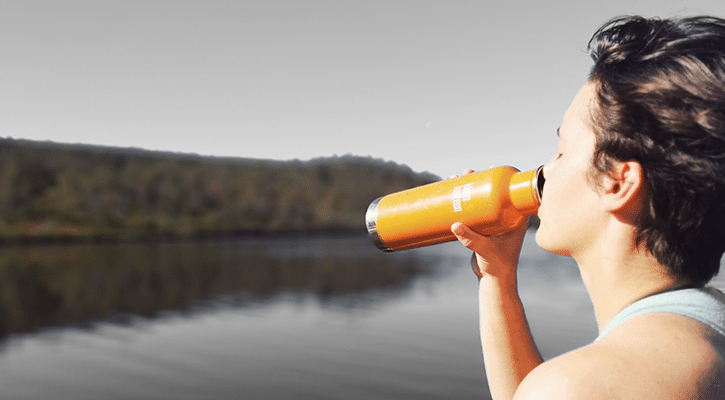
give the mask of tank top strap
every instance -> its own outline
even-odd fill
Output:
[[[644,314],[658,312],[671,313],[685,316],[696,320],[706,325],[725,338],[725,294],[716,288],[710,287],[683,289],[653,295],[640,300],[628,306],[617,314],[606,326],[594,341],[598,341],[626,320],[633,317]]]

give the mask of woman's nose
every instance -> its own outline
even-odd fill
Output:
[[[543,166],[542,171],[543,176],[546,177],[552,167],[552,165],[555,160],[555,158],[552,158]]]

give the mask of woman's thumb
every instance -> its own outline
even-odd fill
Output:
[[[451,231],[462,244],[466,247],[472,250],[474,240],[478,234],[465,225],[459,222],[455,222],[451,227]]]

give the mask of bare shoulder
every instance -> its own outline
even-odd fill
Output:
[[[725,399],[725,366],[723,350],[725,343],[725,338],[716,336],[708,327],[688,318],[670,314],[648,314],[628,320],[602,340],[553,359],[540,365],[525,378],[516,393],[516,399],[601,399],[608,398],[632,399],[647,398],[670,399]]]
[[[627,365],[623,358],[613,356],[610,350],[603,346],[596,344],[590,345],[573,351],[543,363],[526,376],[516,392],[515,399],[539,400],[548,399],[589,399],[606,398],[617,398],[611,387],[615,380],[611,380],[613,371],[621,371]]]

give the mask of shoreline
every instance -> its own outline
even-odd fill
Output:
[[[151,244],[197,242],[230,241],[250,239],[279,239],[313,237],[363,237],[369,235],[364,228],[357,229],[349,228],[329,228],[327,229],[276,231],[254,231],[197,233],[188,235],[181,235],[170,233],[153,233],[117,235],[109,234],[73,235],[52,235],[9,237],[0,237],[0,246],[62,245],[85,244]]]

